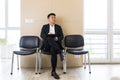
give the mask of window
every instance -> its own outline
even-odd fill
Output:
[[[84,5],[85,5],[84,8],[84,24],[85,40],[86,45],[85,48],[89,50],[90,50],[91,55],[91,59],[103,59],[103,60],[107,58],[107,32],[106,34],[107,28],[107,0],[85,0]]]
[[[84,18],[85,25],[84,23],[85,30],[93,30],[91,31],[96,30],[94,31],[99,30],[106,30],[107,28],[107,0],[85,0],[84,15],[85,15]]]
[[[0,39],[5,38],[5,31],[4,30],[0,30]]]
[[[0,0],[0,59],[4,59],[2,58],[6,59],[10,58],[10,53],[13,49],[14,46],[18,45],[19,40],[20,36],[20,16],[21,18],[20,13],[20,6],[21,8],[20,0]]]
[[[0,28],[4,28],[5,26],[5,0],[0,0]]]
[[[120,59],[120,0],[113,0],[113,59]]]
[[[20,0],[8,0],[8,14],[9,12],[8,17],[8,27],[20,27]]]
[[[86,45],[85,47],[87,50],[88,48],[91,54],[91,58],[94,59],[106,59],[107,55],[107,36],[103,34],[87,34],[83,37],[85,37],[85,41]]]
[[[92,62],[116,62],[118,58],[120,61],[120,0],[84,0],[84,29],[85,45],[86,43],[85,48],[88,49],[90,52],[90,54]]]

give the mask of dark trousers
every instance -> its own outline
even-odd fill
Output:
[[[54,40],[55,39],[51,37],[47,37],[46,40],[47,45],[52,49],[50,49],[51,55],[51,61],[52,71],[56,71],[57,61],[57,52],[60,51],[60,47],[58,43]]]

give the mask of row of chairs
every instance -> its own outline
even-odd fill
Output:
[[[49,53],[51,52],[45,52],[41,50],[40,49],[41,41],[39,37],[37,36],[23,36],[20,38],[20,42],[19,44],[20,50],[18,51],[13,51],[12,58],[11,71],[11,75],[13,74],[13,70],[14,58],[15,53],[17,56],[17,65],[19,70],[19,57],[20,55],[23,56],[29,55],[36,54],[36,58],[35,69],[35,74],[41,73],[41,65],[42,65],[41,61],[42,63],[41,59],[41,55],[42,53],[50,55]],[[66,71],[66,57],[67,59],[66,53],[69,53],[75,55],[84,55],[84,68],[86,68],[86,54],[88,54],[88,59],[89,69],[89,73],[91,73],[90,61],[89,52],[84,50],[83,48],[84,46],[84,39],[82,35],[69,35],[65,36],[64,40],[65,48],[66,49],[62,50],[62,54],[61,57],[63,57],[63,61],[62,59],[63,65],[63,72],[65,75]]]

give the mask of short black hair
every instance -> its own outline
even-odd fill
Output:
[[[53,16],[57,16],[56,15],[55,13],[49,13],[47,17],[49,20],[49,17],[53,15]]]

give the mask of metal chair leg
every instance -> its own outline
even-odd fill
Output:
[[[84,69],[86,69],[86,53],[84,56]]]
[[[38,65],[38,51],[36,54],[36,58],[35,69],[35,74],[37,74],[38,73],[37,69]]]
[[[91,73],[91,69],[90,58],[89,51],[88,53],[88,58],[89,70],[90,75]]]
[[[14,57],[14,52],[12,55],[12,59],[11,70],[11,76],[13,73],[13,69]]]
[[[41,59],[42,61],[41,56],[41,51],[39,54],[39,74],[41,74],[41,61],[42,63]]]
[[[19,55],[17,55],[17,66],[18,68],[17,69],[19,70]]]
[[[63,73],[66,74],[66,62],[67,56],[66,55],[66,51],[64,51],[64,55],[63,66]]]

